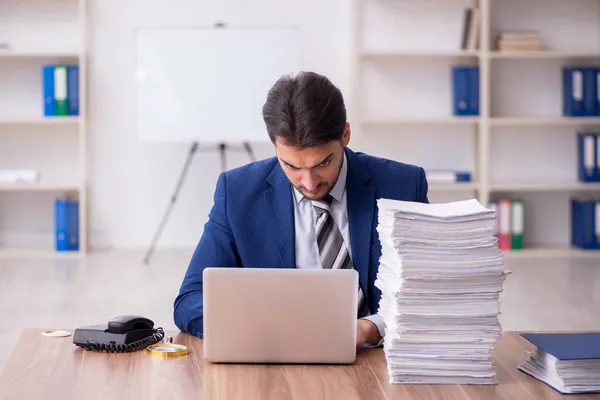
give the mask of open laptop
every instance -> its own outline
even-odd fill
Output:
[[[232,363],[248,363],[349,364],[356,360],[358,283],[358,273],[354,270],[324,269],[206,268],[203,273],[204,335],[204,359],[211,362]]]

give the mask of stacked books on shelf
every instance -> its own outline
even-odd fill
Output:
[[[600,131],[596,132],[593,131],[577,132],[578,174],[578,180],[581,182],[600,182]]]
[[[498,238],[499,249],[503,251],[520,250],[524,248],[525,207],[524,201],[519,198],[499,198],[497,199],[491,199],[489,203],[489,208],[497,212],[498,221],[496,234]]]
[[[528,359],[517,368],[522,371],[545,383],[560,393],[565,394],[600,393],[600,332],[572,333],[559,333],[530,333],[520,335],[532,344],[532,350]]]
[[[69,251],[79,251],[79,201],[68,196],[56,198],[54,206],[55,230],[55,249],[60,252]]]
[[[47,117],[58,116],[70,116],[79,115],[79,69],[78,65],[44,65],[42,69],[43,97],[43,115]]]
[[[4,182],[7,183],[30,183],[39,181],[40,177],[40,173],[36,170],[20,169],[0,169],[0,183]]]
[[[471,51],[479,49],[479,42],[480,38],[479,35],[481,20],[481,13],[479,8],[469,7],[465,8],[463,16],[463,29],[461,41],[461,49]]]
[[[598,66],[570,66],[562,68],[562,86],[563,94],[562,99],[563,107],[563,115],[571,117],[583,117],[600,116],[600,65]]]
[[[571,246],[584,250],[600,250],[600,198],[588,197],[577,197],[571,199]]]
[[[390,383],[440,384],[496,384],[496,372],[490,354],[501,334],[499,298],[505,278],[502,253],[499,249],[496,236],[496,212],[483,207],[476,199],[446,203],[429,204],[379,199],[378,228],[383,251],[375,284],[382,292],[379,311],[386,326],[384,349]]]
[[[503,52],[534,51],[544,51],[543,41],[538,32],[534,31],[500,31],[496,38],[496,51]]]
[[[452,67],[452,113],[456,116],[475,116],[479,115],[480,100],[479,79],[479,66],[473,65],[456,65]]]
[[[426,169],[426,178],[429,183],[450,183],[467,182],[471,182],[472,178],[472,174],[467,171],[462,171],[439,169]]]

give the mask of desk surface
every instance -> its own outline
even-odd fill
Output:
[[[188,346],[190,354],[178,358],[162,359],[147,355],[145,351],[122,354],[90,353],[72,345],[72,338],[49,338],[41,335],[42,330],[25,330],[22,335],[0,379],[0,399],[140,399],[144,398],[161,399],[308,399],[312,400],[323,399],[478,399],[561,399],[574,396],[563,396],[545,384],[517,370],[517,366],[526,359],[530,345],[515,333],[504,333],[493,353],[500,385],[488,386],[429,385],[393,385],[388,383],[385,358],[381,348],[360,351],[356,363],[346,366],[285,365],[226,365],[205,363],[203,359],[202,340],[182,333],[172,333],[175,342]],[[577,400],[600,399],[600,395],[576,395]]]

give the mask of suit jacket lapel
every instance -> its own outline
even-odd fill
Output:
[[[359,273],[359,280],[365,296],[368,296],[367,288],[369,271],[369,263],[371,251],[371,235],[375,205],[375,188],[369,185],[370,175],[360,164],[360,160],[350,149],[346,148],[346,155],[348,162],[347,187],[347,201],[348,217],[353,263],[356,269]]]
[[[264,206],[269,218],[265,220],[271,225],[265,225],[265,232],[276,232],[273,236],[266,236],[261,240],[272,240],[278,250],[281,265],[276,265],[281,268],[295,268],[295,231],[294,222],[293,199],[291,185],[280,166],[276,164],[266,181],[272,186],[264,192]]]

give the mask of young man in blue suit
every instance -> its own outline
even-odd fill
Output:
[[[428,203],[428,186],[423,168],[353,152],[348,147],[351,133],[341,92],[325,76],[307,72],[278,80],[269,92],[262,111],[267,131],[275,147],[276,157],[256,162],[221,174],[216,185],[214,204],[174,304],[174,322],[180,330],[199,337],[203,337],[202,273],[207,267],[329,268],[355,268],[359,274],[359,303],[357,313],[357,348],[381,345],[386,328],[377,312],[381,293],[374,284],[382,251],[377,232],[377,199],[384,198]]]

